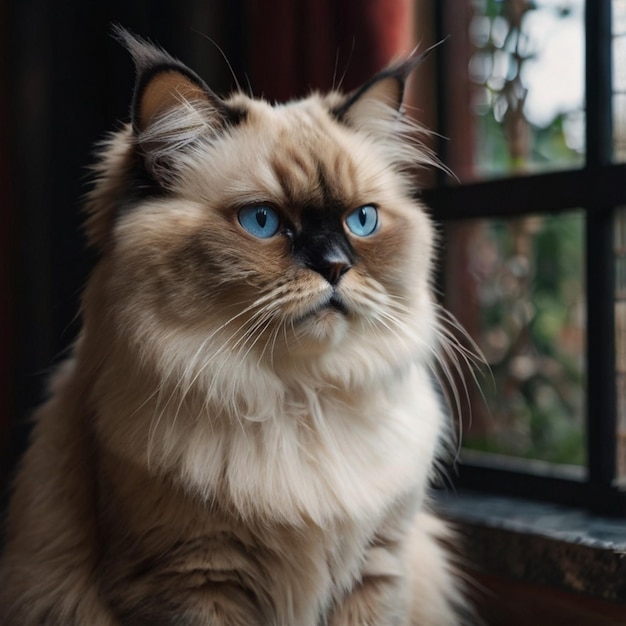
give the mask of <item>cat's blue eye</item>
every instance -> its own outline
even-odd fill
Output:
[[[278,232],[280,225],[280,220],[278,214],[271,207],[264,205],[255,205],[241,208],[238,215],[239,222],[244,229],[256,237],[261,238],[270,238]]]
[[[355,210],[346,217],[345,222],[350,232],[359,237],[365,237],[371,235],[377,230],[378,224],[378,212],[375,206],[371,205],[365,205]]]

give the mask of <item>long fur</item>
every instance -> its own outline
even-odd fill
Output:
[[[82,305],[83,329],[72,356],[55,377],[48,402],[38,411],[32,440],[17,477],[8,521],[6,549],[0,568],[0,619],[6,626],[152,624],[259,626],[452,626],[460,623],[461,592],[441,543],[448,533],[428,511],[428,485],[450,435],[432,380],[441,336],[430,288],[433,247],[433,227],[412,193],[412,170],[431,159],[416,141],[416,130],[385,97],[386,83],[358,97],[338,116],[344,96],[335,92],[277,106],[239,94],[219,102],[192,73],[169,68],[160,79],[182,83],[159,110],[162,85],[157,82],[149,106],[138,103],[133,122],[112,135],[101,147],[96,184],[88,200],[87,236],[102,256],[86,288]],[[334,220],[367,203],[379,207],[380,229],[369,238],[345,234],[355,255],[353,265],[336,286],[293,256],[293,238],[309,213]],[[277,208],[292,230],[263,241],[248,234],[237,221],[237,208],[263,201]],[[172,59],[130,37],[127,43],[144,65]],[[344,311],[327,306],[333,295],[342,299]]]

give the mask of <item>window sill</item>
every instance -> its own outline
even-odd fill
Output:
[[[616,603],[626,603],[626,521],[622,519],[600,517],[573,508],[508,497],[463,491],[455,493],[437,493],[435,507],[440,515],[452,522],[462,536],[464,560],[472,564],[471,569],[489,576],[544,586],[585,595]],[[626,604],[623,613],[626,619]]]

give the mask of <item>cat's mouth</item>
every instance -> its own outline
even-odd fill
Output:
[[[348,309],[346,305],[340,297],[333,295],[323,308],[330,308],[336,310],[344,315],[348,315]]]
[[[343,300],[337,294],[333,294],[328,299],[314,307],[308,312],[297,320],[299,322],[309,319],[327,311],[335,311],[345,316],[349,315],[349,309]]]

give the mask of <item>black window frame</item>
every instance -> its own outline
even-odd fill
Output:
[[[586,370],[587,374],[586,426],[587,466],[582,479],[573,478],[555,467],[548,475],[493,465],[460,462],[455,482],[459,487],[531,498],[585,508],[595,513],[622,514],[626,512],[626,493],[617,485],[617,415],[614,224],[615,212],[621,206],[626,206],[626,164],[613,163],[612,0],[587,0],[585,4],[585,51],[586,159],[583,168],[548,173],[519,176],[455,185],[439,185],[422,193],[436,221],[442,223],[473,218],[506,218],[527,214],[551,214],[578,209],[583,211],[585,219],[587,314]],[[437,73],[437,102],[446,102],[446,46],[442,46],[438,54]],[[449,1],[435,3],[436,33],[438,41],[445,38],[446,10],[454,10]],[[439,106],[439,134],[446,137],[446,120]]]

